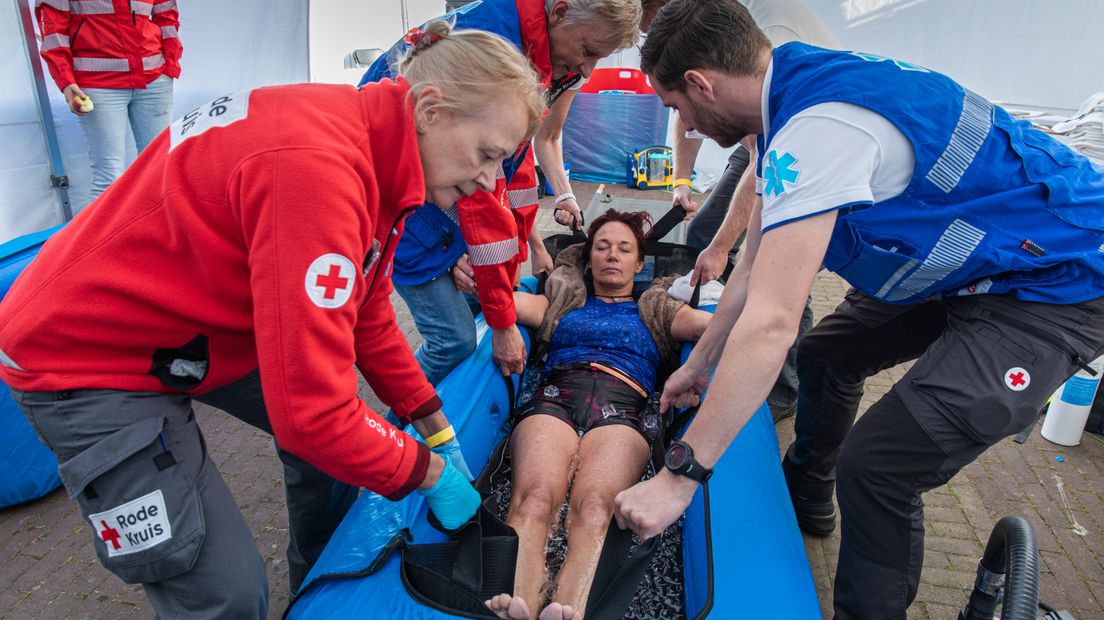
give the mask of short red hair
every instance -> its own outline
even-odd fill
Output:
[[[612,222],[621,222],[630,228],[636,241],[638,258],[643,261],[644,255],[644,237],[646,233],[645,224],[650,229],[652,225],[651,215],[647,211],[627,212],[617,211],[616,209],[610,208],[590,223],[587,232],[587,239],[584,250],[587,262],[592,248],[593,240],[598,231],[606,224]]]

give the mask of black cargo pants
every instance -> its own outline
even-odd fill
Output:
[[[834,607],[837,619],[904,619],[917,590],[922,565],[924,540],[922,492],[943,484],[994,443],[1029,426],[1053,391],[1068,377],[1104,350],[1104,298],[1072,305],[1055,305],[1026,302],[1005,296],[985,295],[959,297],[908,306],[886,304],[852,290],[837,310],[818,324],[800,343],[798,355],[799,393],[795,440],[786,453],[784,467],[798,473],[803,485],[835,485],[841,514],[841,546],[835,582]],[[866,377],[902,362],[918,358],[917,364],[854,424]]]

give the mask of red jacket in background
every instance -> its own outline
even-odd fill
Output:
[[[61,90],[74,82],[82,88],[142,89],[163,74],[175,79],[179,77],[182,48],[178,34],[179,24],[176,0],[35,0],[35,12],[42,40],[40,50],[51,75]]]
[[[501,329],[512,325],[517,321],[512,292],[518,268],[528,257],[528,237],[535,223],[538,210],[538,195],[534,156],[530,146],[522,145],[527,151],[507,184],[501,177],[494,193],[480,191],[458,200],[459,222],[473,268],[481,307],[486,321],[492,328]],[[522,52],[530,61],[545,86],[551,85],[552,72],[547,20],[543,2],[539,0],[517,0]],[[509,216],[502,217],[502,206],[508,207]],[[516,237],[516,245],[507,241]]]
[[[337,478],[397,499],[423,482],[430,455],[425,447],[375,415],[357,395],[357,367],[380,399],[406,421],[439,410],[441,402],[423,376],[397,323],[390,301],[390,266],[406,215],[426,200],[408,86],[401,78],[363,87],[311,84],[263,88],[219,98],[190,112],[161,133],[115,183],[66,227],[45,243],[38,257],[17,280],[0,308],[0,378],[19,391],[43,391],[91,388],[198,394],[231,383],[259,366],[265,400],[274,433],[281,446]]]

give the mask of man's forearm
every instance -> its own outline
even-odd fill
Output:
[[[569,180],[565,172],[562,151],[562,140],[559,133],[554,136],[546,139],[538,138],[534,140],[534,153],[544,175],[556,196],[571,192],[572,190]]]
[[[753,163],[749,163],[743,172],[731,199],[729,207],[712,243],[727,250],[733,247],[741,234],[746,231],[756,199],[755,188],[755,176]],[[754,148],[750,153],[753,159],[755,155]]]
[[[689,179],[692,175],[695,163],[703,141],[699,139],[686,137],[686,127],[680,116],[676,114],[673,146],[673,175],[675,179],[684,178]]]
[[[733,327],[743,311],[746,300],[752,269],[756,259],[760,238],[759,230],[761,219],[758,214],[759,201],[754,199],[749,225],[756,227],[749,234],[745,252],[740,255],[739,260],[729,278],[718,304],[714,317],[698,345],[696,346],[687,363],[703,369],[714,369],[721,356],[726,342]]]
[[[562,144],[563,127],[576,91],[570,90],[561,96],[550,109],[539,127],[533,140],[535,157],[555,195],[559,196],[572,191],[568,177],[564,170],[564,162]]]
[[[765,399],[777,377],[786,353],[793,339],[793,334],[780,323],[766,316],[761,319],[750,316],[736,324],[728,338],[705,400],[697,416],[683,438],[694,449],[696,458],[706,467],[712,467]],[[708,338],[712,323],[703,339]]]
[[[527,240],[529,244],[531,252],[535,250],[544,251],[546,250],[543,240],[537,226],[534,225],[531,229]]]
[[[750,268],[741,256],[740,262],[733,271],[723,291],[713,316],[704,332],[695,346],[687,362],[698,368],[707,369],[715,368],[723,353],[726,341],[742,311],[747,297],[748,274]]]

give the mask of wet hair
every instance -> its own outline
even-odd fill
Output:
[[[639,35],[639,27],[642,13],[641,0],[569,0],[569,7],[563,22],[568,25],[587,24],[597,24],[606,29],[606,36],[600,41],[612,50],[617,50],[627,48],[635,44]],[[557,0],[545,0],[545,10],[547,15]]]
[[[644,260],[644,238],[646,233],[645,226],[650,230],[652,223],[651,215],[647,211],[627,212],[618,211],[611,208],[592,221],[587,230],[587,239],[584,249],[584,256],[588,263],[594,240],[597,233],[605,224],[612,222],[619,222],[628,226],[632,232],[637,244],[638,259]]]
[[[759,59],[764,49],[769,50],[771,45],[746,8],[736,0],[672,0],[659,10],[641,50],[641,69],[663,88],[680,92],[686,91],[685,72],[694,69],[710,69],[736,76],[753,75],[760,70]]]
[[[527,121],[526,141],[535,132],[544,111],[544,97],[540,79],[528,60],[511,43],[499,36],[481,30],[466,30],[454,31],[449,23],[442,20],[432,20],[423,27],[425,39],[412,45],[398,64],[398,71],[407,81],[415,98],[428,86],[435,86],[440,89],[443,101],[442,106],[453,112],[465,115],[479,115],[493,102],[507,100],[512,94],[526,111]]]

